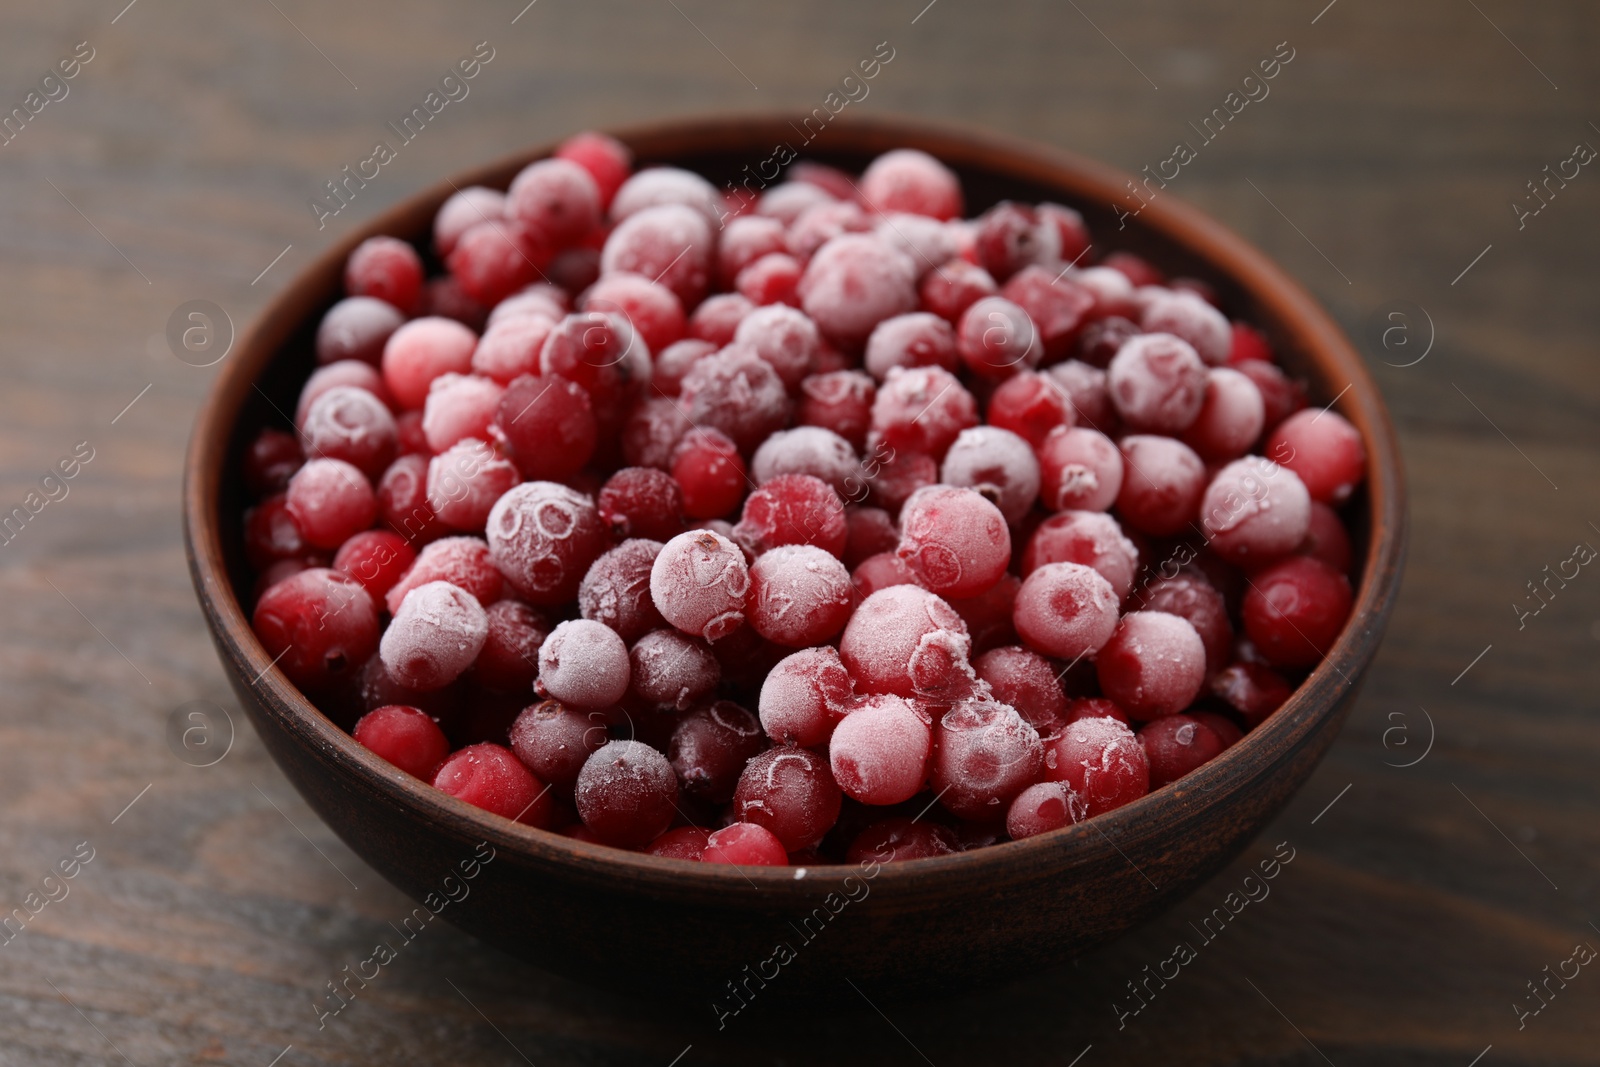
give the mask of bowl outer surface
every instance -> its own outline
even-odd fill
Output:
[[[961,988],[1051,965],[1117,936],[1168,907],[1242,851],[1308,777],[1347,715],[1397,594],[1404,551],[1404,488],[1396,439],[1376,388],[1350,344],[1309,295],[1243,240],[1170,197],[1158,197],[1121,233],[1114,213],[1128,176],[1068,153],[989,134],[896,119],[838,122],[803,156],[856,169],[889,147],[920,147],[949,163],[962,176],[970,214],[1001,198],[1061,201],[1083,212],[1094,235],[1216,285],[1229,311],[1266,329],[1287,368],[1308,379],[1314,396],[1333,397],[1367,442],[1369,466],[1363,501],[1353,510],[1361,569],[1351,622],[1326,660],[1266,724],[1187,778],[1093,821],[1030,839],[913,863],[866,867],[735,868],[687,864],[583,843],[493,817],[411,778],[362,748],[291,685],[254,637],[235,588],[249,589],[239,552],[238,458],[250,434],[267,421],[282,422],[312,364],[310,340],[323,310],[341,296],[342,261],[358,242],[376,233],[394,234],[427,247],[432,215],[457,186],[501,186],[547,148],[522,153],[418,194],[350,235],[294,279],[242,338],[199,415],[185,472],[185,537],[196,590],[230,680],[270,753],[315,810],[368,864],[441,917],[530,962],[607,987],[734,1004],[725,983],[776,974],[787,995],[854,996],[846,977],[886,995]],[[801,141],[786,116],[699,119],[618,133],[644,164],[669,163],[702,171],[717,181],[747,178],[782,144]],[[464,883],[462,865],[491,850],[494,857]]]

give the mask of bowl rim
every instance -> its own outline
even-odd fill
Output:
[[[455,798],[391,766],[328,719],[281,672],[256,638],[224,564],[217,498],[233,428],[251,390],[300,321],[292,307],[339,275],[350,250],[369,236],[405,232],[421,209],[473,184],[500,184],[525,163],[550,155],[559,141],[512,153],[414,192],[332,244],[273,297],[242,334],[198,411],[185,462],[182,526],[191,573],[206,621],[227,660],[262,693],[264,706],[303,745],[310,745],[326,763],[356,777],[357,784],[468,840],[484,840],[533,862],[565,864],[600,880],[625,879],[674,896],[712,891],[736,898],[806,887],[808,875],[836,879],[858,869],[855,863],[759,868],[694,863],[590,843],[513,822]],[[1165,192],[1144,205],[1133,225],[1159,234],[1232,282],[1283,325],[1319,372],[1348,379],[1350,385],[1330,404],[1356,426],[1367,449],[1368,541],[1349,621],[1331,651],[1267,720],[1194,772],[1114,811],[1037,836],[940,856],[883,865],[874,883],[906,886],[945,876],[978,876],[1005,865],[1068,867],[1075,849],[1109,842],[1192,794],[1226,793],[1229,779],[1248,762],[1274,766],[1290,758],[1339,707],[1338,697],[1373,657],[1397,595],[1405,552],[1405,488],[1398,441],[1376,384],[1345,335],[1310,294],[1258,249],[1196,208]],[[1118,205],[1135,176],[1064,149],[972,126],[878,113],[830,122],[828,150],[873,153],[896,147],[916,147],[947,161],[1056,187],[1070,177],[1078,197]],[[608,130],[645,159],[728,149],[735,140],[761,146],[782,139],[801,115],[780,112],[694,116]]]

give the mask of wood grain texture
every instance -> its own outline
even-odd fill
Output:
[[[1600,584],[1586,571],[1520,632],[1510,604],[1581,539],[1600,546],[1600,384],[1592,365],[1600,177],[1585,171],[1519,232],[1508,202],[1581,139],[1599,144],[1594,16],[1586,4],[1266,4],[971,3],[897,4],[537,3],[511,25],[523,3],[343,5],[67,2],[6,11],[0,103],[14,107],[47,67],[87,39],[97,51],[70,89],[0,151],[0,220],[8,282],[0,291],[0,503],[19,503],[42,472],[87,440],[96,458],[0,555],[0,908],[20,907],[54,863],[88,840],[96,857],[0,954],[0,1064],[272,1063],[376,1063],[641,1064],[696,1063],[1073,1062],[1115,1062],[1460,1064],[1575,1064],[1591,1063],[1600,1034],[1600,979],[1586,970],[1519,1031],[1511,1005],[1600,923],[1600,732],[1594,723]],[[321,1032],[311,1002],[342,967],[363,960],[407,906],[302,805],[243,722],[228,756],[203,770],[178,762],[164,740],[168,712],[191,699],[231,702],[192,596],[178,538],[179,475],[188,426],[213,373],[174,360],[162,336],[171,309],[192,298],[216,300],[241,328],[280,284],[348,226],[466,164],[588,125],[625,125],[694,111],[810,108],[881,40],[897,50],[859,109],[966,121],[1070,148],[1132,171],[1156,162],[1279,40],[1292,42],[1297,59],[1170,188],[1267,250],[1317,294],[1356,338],[1399,299],[1425,307],[1439,336],[1425,361],[1365,346],[1403,437],[1412,499],[1412,561],[1388,638],[1351,720],[1311,784],[1254,848],[1164,919],[1053,974],[952,1001],[832,1013],[800,1024],[776,1002],[729,1025],[611,999],[529,969],[443,925],[431,928]],[[320,232],[304,202],[481,39],[497,50],[472,92],[406,149],[348,212]],[[1298,849],[1296,861],[1123,1030],[1112,1006],[1281,839]]]

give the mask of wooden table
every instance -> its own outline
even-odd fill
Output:
[[[1600,177],[1591,166],[1535,202],[1524,185],[1600,139],[1595,14],[1580,0],[1523,8],[1498,0],[1409,3],[978,4],[972,0],[754,5],[476,2],[351,5],[66,0],[8,8],[0,40],[7,110],[82,40],[92,57],[0,152],[6,282],[0,289],[0,511],[10,512],[73,449],[94,456],[0,553],[0,909],[52,900],[0,949],[0,1064],[413,1064],[1081,1063],[1590,1064],[1600,1059],[1600,974],[1588,967],[1535,1005],[1527,985],[1563,968],[1578,944],[1600,945],[1600,731],[1594,723],[1600,577],[1585,568],[1520,625],[1515,606],[1583,541],[1600,547],[1600,377],[1593,371]],[[1171,186],[1286,263],[1362,341],[1401,429],[1411,481],[1412,559],[1401,603],[1357,711],[1318,775],[1257,845],[1187,902],[1134,936],[1044,975],[948,1002],[804,1013],[778,1005],[717,1035],[711,1017],[626,1003],[524,967],[448,927],[429,934],[323,1031],[311,1005],[342,966],[360,960],[408,905],[310,815],[243,724],[219,763],[193,768],[173,756],[168,722],[189,701],[231,702],[191,594],[178,536],[178,477],[188,427],[215,371],[175,360],[165,338],[170,313],[186,300],[214,300],[240,328],[326,242],[372,212],[467,164],[581,128],[715,109],[810,109],[883,40],[895,54],[855,109],[961,120],[1061,144],[1134,171],[1157,162],[1284,40],[1295,58]],[[479,40],[495,50],[467,99],[453,104],[322,231],[306,203],[321,183],[355,162]],[[1143,978],[1281,840],[1297,853],[1281,876],[1137,1015],[1125,983]],[[44,880],[78,849],[73,879]]]

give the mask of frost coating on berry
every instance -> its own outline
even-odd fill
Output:
[[[921,584],[939,595],[960,598],[975,596],[990,588],[1005,570],[1011,555],[1010,536],[1003,513],[977,490],[936,484],[916,491],[906,502],[900,516],[901,539],[896,552],[916,574]]]
[[[1113,358],[1107,370],[1107,389],[1119,416],[1133,429],[1158,433],[1178,433],[1187,428],[1199,414],[1205,395],[1206,366],[1189,343],[1170,334],[1142,334],[1126,342]]]
[[[1023,438],[1008,430],[993,426],[980,426],[963,430],[946,453],[941,469],[941,480],[949,485],[974,489],[993,502],[1009,524],[1015,525],[1027,514],[1038,496],[1041,483],[1040,464],[1033,450]]]
[[[503,580],[484,541],[477,537],[462,536],[442,538],[423,547],[412,565],[386,595],[386,606],[391,614],[396,614],[406,595],[414,589],[429,582],[444,581],[463,589],[481,604],[486,606],[500,599]]]
[[[849,493],[851,485],[860,486],[861,467],[854,448],[840,434],[818,426],[800,426],[772,434],[756,450],[750,462],[750,476],[759,486],[779,476],[793,474],[810,475],[823,481],[842,497]]]
[[[813,544],[838,558],[843,555],[848,537],[843,503],[836,492],[818,478],[803,474],[784,474],[768,480],[746,498],[740,521],[734,528],[733,538],[757,555],[783,545]]]
[[[1232,328],[1225,316],[1201,297],[1191,292],[1165,290],[1158,293],[1145,305],[1140,320],[1141,327],[1148,333],[1167,333],[1187,341],[1206,364],[1218,367],[1227,362],[1232,343]]]
[[[686,710],[715,691],[721,677],[721,666],[703,642],[673,629],[660,629],[640,637],[630,651],[631,685],[635,695],[653,704],[668,705],[680,711]]]
[[[663,618],[679,630],[714,642],[730,634],[745,622],[745,602],[750,589],[750,573],[742,550],[728,538],[706,529],[679,534],[664,546],[653,563],[650,586],[652,597]]]
[[[629,687],[630,669],[628,649],[620,636],[607,625],[587,619],[564,621],[553,629],[539,650],[538,688],[541,694],[578,708],[607,708],[621,700]]]
[[[830,645],[797,651],[777,663],[763,681],[758,706],[762,726],[774,742],[811,746],[825,742],[838,721],[849,711],[854,697],[852,683],[837,650]]]
[[[714,242],[712,225],[701,212],[682,204],[664,204],[637,211],[619,223],[607,239],[601,257],[601,273],[631,272],[654,280],[672,291],[685,307],[693,307],[706,295],[713,267]]]
[[[1121,439],[1124,475],[1116,506],[1125,523],[1137,531],[1154,536],[1175,536],[1189,528],[1195,517],[1204,491],[1206,474],[1204,464],[1191,448],[1175,438],[1154,434],[1129,434]]]
[[[863,368],[881,383],[893,367],[937,366],[952,372],[958,368],[955,331],[948,322],[934,314],[919,311],[896,316],[882,321],[875,326],[867,340],[863,363]]]
[[[426,499],[438,519],[457,530],[475,533],[482,531],[493,505],[507,491],[520,483],[521,475],[511,461],[499,455],[485,442],[476,438],[464,438],[430,459],[428,465]]]
[[[872,438],[898,451],[923,453],[937,460],[942,456],[962,430],[978,424],[977,407],[972,395],[955,376],[939,367],[892,368],[876,395],[872,409]]]
[[[710,227],[718,224],[723,211],[721,199],[715,187],[701,175],[681,168],[669,167],[652,167],[640,171],[627,178],[617,190],[610,209],[613,220],[619,223],[633,215],[652,207],[671,204],[687,205],[701,215]]]
[[[1082,799],[1064,782],[1048,781],[1031,785],[1015,797],[1006,814],[1006,832],[1015,841],[1051,831],[1076,822],[1084,817]]]
[[[670,825],[676,811],[677,780],[664,754],[638,741],[612,741],[590,754],[577,778],[574,793],[575,806],[585,827],[601,842],[621,847],[639,847],[656,837]]]
[[[1159,611],[1134,611],[1123,617],[1112,638],[1101,650],[1096,662],[1102,692],[1137,719],[1151,719],[1179,712],[1193,701],[1205,679],[1205,648],[1193,625],[1179,616]]]
[[[477,375],[445,373],[432,381],[424,404],[422,426],[430,448],[435,452],[441,452],[464,438],[489,439],[489,425],[493,422],[505,388],[491,379]]]
[[[488,518],[486,536],[493,560],[510,583],[532,604],[556,604],[571,599],[590,563],[604,547],[606,532],[591,498],[559,483],[536,481],[516,486],[498,499]]]
[[[830,763],[834,778],[846,794],[865,804],[883,805],[902,803],[920,791],[926,778],[932,738],[931,731],[905,698],[889,695],[869,697],[838,724],[829,742]]]
[[[850,614],[852,588],[849,573],[836,556],[812,545],[783,545],[762,554],[750,568],[750,593],[746,609],[751,625],[762,637],[788,647],[814,646],[835,636],[843,627]]]
[[[1076,563],[1091,567],[1109,582],[1119,601],[1131,592],[1138,568],[1138,550],[1114,517],[1103,512],[1065,511],[1048,519],[1037,528],[1024,554],[1023,572],[1026,576],[1042,566],[1053,563]]]
[[[394,681],[413,689],[428,691],[444,687],[466,670],[477,657],[487,636],[487,617],[481,605],[469,593],[447,582],[437,581],[422,585],[408,592],[381,640],[378,651],[387,672]]]
[[[962,818],[985,821],[1003,819],[1010,801],[1037,776],[1043,760],[1043,745],[1037,732],[1014,708],[996,701],[974,699],[959,703],[940,718],[929,778],[932,788],[941,794],[941,803]]]
[[[589,568],[578,590],[578,607],[583,618],[601,623],[612,629],[625,641],[636,640],[664,623],[651,596],[650,586],[653,564],[664,545],[659,541],[644,539],[631,539],[599,556]]]
[[[783,426],[789,414],[789,401],[782,381],[770,365],[747,346],[734,345],[696,361],[682,379],[679,402],[683,413],[694,426],[714,428],[725,433],[747,453],[755,448],[769,435]]]
[[[809,372],[821,343],[821,336],[815,323],[802,311],[782,304],[773,304],[755,309],[740,321],[734,333],[734,341],[749,345],[757,355],[771,365],[787,389],[794,390]]]
[[[1050,432],[1039,446],[1038,457],[1041,469],[1041,501],[1053,510],[1106,511],[1117,500],[1125,475],[1122,453],[1104,433],[1085,427],[1060,426]]]
[[[1016,599],[1013,618],[1018,633],[1028,645],[1046,654],[1065,660],[1073,660],[1099,652],[1116,630],[1119,598],[1105,578],[1092,568],[1076,563],[1048,563],[1036,569],[1025,579]]]
[[[874,210],[883,213],[906,212],[942,220],[954,218],[961,213],[963,202],[959,179],[948,167],[927,153],[914,149],[895,149],[880,155],[864,171],[860,180],[860,195]]]
[[[1183,435],[1183,439],[1202,458],[1213,461],[1233,459],[1247,452],[1260,436],[1265,422],[1265,409],[1260,390],[1246,375],[1227,367],[1213,367],[1208,373],[1205,396],[1200,413]]]
[[[336,386],[321,394],[310,406],[300,427],[306,453],[311,456],[344,460],[352,464],[370,479],[379,477],[394,457],[397,445],[397,428],[393,417],[386,405],[368,390],[351,386]]]
[[[1046,744],[1044,759],[1045,778],[1068,784],[1081,800],[1083,809],[1074,821],[1115,809],[1147,793],[1150,786],[1150,767],[1145,751],[1130,728],[1116,719],[1107,717],[1087,717],[1069,723],[1059,736]]]
[[[915,585],[895,585],[875,591],[860,604],[839,641],[839,655],[858,691],[865,693],[893,693],[908,697],[915,695],[914,681],[910,673],[910,663],[924,637],[939,630],[952,630],[965,637],[967,633],[965,622],[948,603],[932,592]]]
[[[1233,560],[1262,560],[1294,551],[1305,538],[1310,525],[1311,498],[1304,484],[1293,471],[1261,456],[1246,456],[1227,465],[1215,475],[1200,501],[1200,520],[1214,550]]]
[[[916,309],[915,270],[906,255],[874,236],[863,234],[844,234],[823,245],[809,261],[798,288],[802,306],[830,340],[849,349],[858,349],[877,324],[887,318]]]

